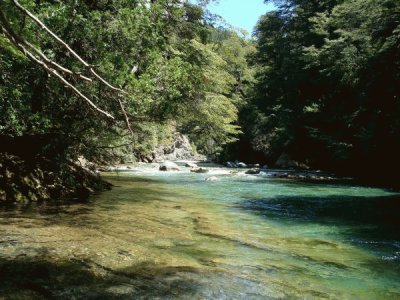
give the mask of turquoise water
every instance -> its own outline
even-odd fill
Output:
[[[55,297],[108,298],[255,299],[400,299],[400,195],[384,189],[328,184],[316,184],[264,177],[230,173],[226,168],[211,168],[210,174],[195,174],[185,170],[181,172],[160,172],[154,168],[141,166],[129,173],[109,174],[107,178],[117,186],[113,190],[94,197],[90,202],[72,205],[34,207],[27,210],[2,212],[3,221],[0,226],[0,236],[15,240],[13,244],[0,243],[0,273],[22,279],[18,271],[11,271],[10,265],[17,260],[21,273],[31,269],[31,265],[39,260],[47,275],[38,276],[34,283]],[[40,289],[21,289],[11,280],[0,292],[27,298],[43,294]],[[75,272],[84,279],[76,282],[70,277]],[[204,179],[212,175],[219,180],[210,182]],[[61,269],[60,274],[53,276],[57,269]],[[29,234],[30,240],[21,237]]]

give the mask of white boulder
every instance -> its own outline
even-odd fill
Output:
[[[162,163],[159,168],[160,171],[180,171],[180,170],[179,166],[175,163],[169,161],[165,161],[167,162]]]

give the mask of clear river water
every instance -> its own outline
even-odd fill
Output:
[[[112,190],[92,197],[89,201],[81,203],[36,204],[0,209],[0,299],[400,299],[400,195],[385,189],[345,185],[301,182],[293,180],[231,173],[228,169],[215,167],[207,174],[190,173],[188,169],[178,172],[161,172],[151,166],[139,166],[130,172],[110,173],[104,176],[116,186]],[[218,181],[204,181],[210,175],[216,176]]]

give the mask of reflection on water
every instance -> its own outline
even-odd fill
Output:
[[[321,184],[299,183],[292,181],[231,174],[225,169],[213,169],[211,173],[220,179],[215,182],[203,181],[209,174],[194,174],[187,171],[179,173],[163,173],[144,167],[130,174],[109,175],[109,179],[116,186],[113,190],[94,197],[85,203],[46,204],[4,209],[0,214],[0,298],[13,299],[59,298],[92,299],[172,298],[267,299],[297,298],[316,299],[400,299],[400,226],[398,217],[400,212],[400,196],[382,189]]]

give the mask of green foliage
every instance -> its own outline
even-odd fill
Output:
[[[265,15],[259,20],[256,31],[257,51],[253,61],[256,65],[256,88],[252,99],[240,115],[243,130],[255,149],[263,151],[269,161],[273,163],[282,151],[290,152],[293,157],[308,162],[311,166],[361,175],[367,166],[374,170],[381,170],[386,165],[400,164],[397,154],[400,150],[398,139],[400,131],[400,104],[398,100],[400,92],[400,26],[400,2],[393,0],[334,0],[320,1],[286,0],[274,1],[278,9]]]
[[[123,100],[132,124],[134,136],[128,137],[116,94],[101,83],[88,83],[71,77],[67,78],[100,108],[113,114],[118,121],[112,122],[101,117],[74,94],[13,46],[4,36],[0,35],[0,135],[18,136],[29,135],[51,135],[51,145],[45,149],[63,149],[58,155],[74,159],[81,155],[93,160],[104,161],[122,152],[113,147],[124,144],[130,144],[126,151],[132,151],[139,156],[145,154],[171,136],[174,129],[192,135],[197,148],[206,153],[218,152],[222,145],[233,141],[239,132],[237,124],[237,106],[242,100],[245,81],[250,81],[252,76],[247,67],[245,57],[249,51],[242,47],[247,42],[232,33],[218,45],[210,40],[211,33],[217,30],[209,26],[202,7],[176,0],[144,1],[113,0],[109,1],[71,1],[63,2],[20,0],[21,4],[32,12],[69,45],[86,61],[96,66],[99,73],[110,82],[126,90],[129,94]],[[88,75],[80,63],[10,2],[1,2],[0,7],[16,32],[40,49],[48,58],[74,71]]]

